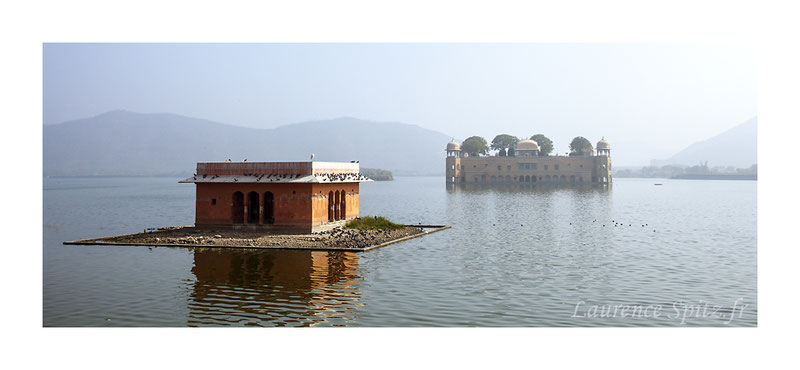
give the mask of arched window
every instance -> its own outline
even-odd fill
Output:
[[[247,205],[248,209],[247,222],[250,224],[257,224],[259,221],[259,194],[255,192],[249,192],[247,199]]]
[[[346,194],[345,190],[341,190],[341,198],[340,205],[341,203],[340,209],[340,218],[342,219],[346,219]]]
[[[232,210],[231,217],[234,224],[240,224],[244,223],[244,194],[238,191],[233,194],[232,201]]]
[[[274,218],[274,196],[272,192],[266,192],[264,195],[264,224],[274,224],[275,219]]]
[[[335,197],[334,202],[334,218],[335,220],[339,220],[341,219],[340,212],[341,208],[340,201],[340,193],[341,192],[337,191],[334,194]]]
[[[328,196],[328,221],[332,223],[335,219],[334,218],[334,195],[332,191],[329,191]]]
[[[507,175],[505,178],[505,182],[507,183],[511,183],[511,176]]]

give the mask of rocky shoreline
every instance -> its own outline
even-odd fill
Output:
[[[143,245],[194,246],[221,247],[282,248],[293,249],[348,249],[359,250],[422,233],[423,229],[416,227],[407,227],[397,230],[372,229],[368,230],[347,229],[342,227],[327,231],[309,234],[288,234],[266,233],[262,231],[238,230],[220,230],[200,229],[188,226],[182,227],[168,228],[150,232],[95,239],[96,243]]]

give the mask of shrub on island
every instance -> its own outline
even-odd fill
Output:
[[[366,230],[373,229],[400,230],[405,228],[405,226],[401,224],[397,224],[390,221],[384,217],[380,216],[373,217],[363,217],[354,219],[346,223],[346,227],[350,229]]]

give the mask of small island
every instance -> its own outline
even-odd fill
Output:
[[[344,226],[329,230],[306,234],[284,233],[271,233],[260,230],[246,230],[197,228],[192,226],[156,228],[151,231],[146,230],[141,233],[64,242],[69,245],[101,245],[186,247],[235,248],[270,249],[323,250],[332,251],[366,251],[450,228],[445,225],[406,225],[394,223],[383,217],[367,217],[351,220]]]

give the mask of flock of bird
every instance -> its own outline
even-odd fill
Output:
[[[611,220],[611,224],[608,225],[613,225],[614,227],[621,226],[625,226],[625,224],[624,223],[616,222],[615,220]],[[645,227],[650,225],[646,223],[645,224],[641,224],[641,227]],[[631,227],[634,225],[630,222],[627,226]],[[596,223],[597,219],[595,219],[591,222]],[[606,226],[606,224],[602,224],[602,228]],[[569,225],[573,225],[572,221],[571,223],[570,221]],[[653,232],[656,232],[656,229],[653,229]],[[496,224],[491,225],[496,227]],[[522,224],[520,224],[520,226],[525,226]]]
[[[613,227],[621,226],[625,226],[625,224],[623,223],[618,222],[614,220],[611,220],[611,224],[608,225],[611,226],[615,226]],[[641,224],[641,227],[646,227],[650,225],[646,223],[645,224]],[[631,227],[634,225],[630,222],[627,226]],[[597,219],[595,219],[591,222],[596,223]],[[602,224],[601,223],[602,227],[606,227],[606,224]],[[568,224],[573,225],[572,221]],[[655,228],[654,230],[653,228],[653,232],[656,232]]]
[[[343,173],[329,174],[315,174],[314,176],[322,182],[335,182],[358,181],[365,181],[370,179],[360,173]],[[288,179],[298,179],[304,175],[298,174],[259,174],[247,173],[240,176],[249,177],[256,177],[256,182],[260,182],[262,179],[266,182],[273,182],[277,181],[279,182]],[[193,180],[198,180],[198,176],[195,172],[193,175]],[[221,176],[217,175],[213,175],[209,178],[212,180]],[[203,174],[202,177],[204,179],[208,178],[209,174]],[[234,181],[238,182],[240,180],[236,177],[234,177]]]
[[[319,178],[323,181],[333,182],[348,181],[361,181],[370,180],[366,176],[362,175],[359,171],[359,173],[343,173],[327,174],[329,173],[321,174],[315,174],[315,178]]]
[[[319,174],[315,174],[314,176],[322,181],[334,182],[351,181],[366,181],[370,179],[363,175],[360,173]],[[257,176],[256,181],[260,182],[263,178],[270,182],[279,181],[286,179],[296,179],[302,176],[299,174],[251,174],[253,173],[241,175],[249,177]],[[193,180],[197,180],[198,175],[194,172],[193,176]],[[210,179],[214,179],[221,176],[217,175],[213,175]],[[205,179],[209,176],[203,173],[202,178]],[[310,160],[313,160],[315,154],[311,154]],[[229,158],[225,163],[230,163],[233,161]],[[360,163],[360,161],[354,161],[350,161],[350,163]],[[233,181],[238,182],[239,178],[234,178]],[[247,158],[242,161],[247,163]]]

